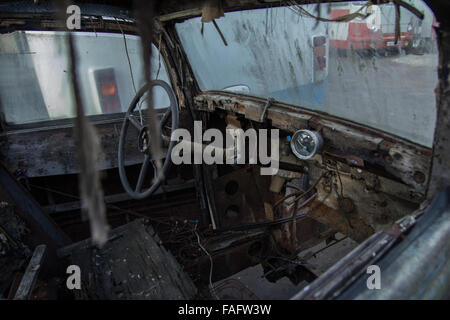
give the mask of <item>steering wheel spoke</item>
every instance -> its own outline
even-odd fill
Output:
[[[141,192],[142,186],[144,181],[147,174],[149,163],[151,162],[150,160],[150,156],[146,154],[144,158],[143,164],[142,164],[138,179],[135,190],[135,192]]]
[[[139,131],[141,131],[143,127],[141,123],[133,116],[135,115],[129,114],[127,117],[131,124]]]
[[[171,110],[172,111],[169,107],[164,114],[160,121],[161,128],[162,128],[166,125],[169,118],[171,114]]]
[[[155,163],[154,160],[151,160],[150,162],[153,168],[154,177],[157,177],[157,168]]]

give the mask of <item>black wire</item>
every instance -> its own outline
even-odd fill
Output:
[[[234,226],[225,227],[213,230],[215,234],[216,233],[220,233],[230,231],[242,231],[261,228],[268,227],[292,221],[292,217],[290,216],[289,216],[272,221],[260,222],[248,224],[245,224]],[[307,213],[300,213],[302,214],[297,214],[295,217],[296,220],[301,219],[306,217]]]
[[[134,79],[131,62],[130,59],[128,51],[128,49],[125,35],[121,26],[116,17],[115,20],[118,25],[123,37],[125,49],[125,51],[127,58],[130,72],[132,83],[134,89],[135,95],[137,91],[135,84]]]
[[[341,187],[340,194],[338,193],[336,186],[335,186],[333,181],[331,180],[331,186],[334,190],[336,194],[339,206],[344,212],[344,215],[350,228],[352,229],[354,228],[351,222],[344,200],[343,191],[343,187],[338,168],[336,163],[336,170],[339,182],[340,182],[340,189]],[[331,175],[330,178],[331,179]]]

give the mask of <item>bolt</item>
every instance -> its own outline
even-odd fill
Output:
[[[420,171],[416,171],[413,176],[413,178],[416,183],[420,184],[424,183],[426,176],[425,178],[425,174]]]

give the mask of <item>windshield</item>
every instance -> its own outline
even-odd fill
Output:
[[[213,23],[202,23],[200,18],[192,18],[175,26],[201,91],[217,90],[233,92],[265,98],[271,97],[279,101],[323,112],[391,133],[427,147],[432,146],[436,115],[434,89],[437,84],[437,52],[434,32],[432,28],[434,19],[432,12],[422,1],[409,1],[426,15],[422,21],[402,7],[399,21],[400,37],[395,43],[395,7],[391,4],[366,6],[366,2],[357,3],[321,4],[320,17],[332,20],[355,12],[361,13],[357,18],[346,22],[320,22],[309,15],[317,16],[319,12],[317,5],[300,5],[233,12],[227,12],[224,17],[216,20],[217,29]]]
[[[11,124],[22,124],[48,120],[53,120],[73,117],[75,113],[70,77],[68,73],[68,58],[65,32],[33,31],[18,31],[0,35],[0,92],[2,110],[6,121]],[[126,35],[126,47],[124,41],[124,37],[120,34],[81,32],[73,32],[77,61],[81,98],[87,115],[109,114],[125,112],[135,94],[144,85],[144,78],[140,39],[136,36]],[[171,84],[163,60],[158,55],[158,49],[153,45],[152,68],[152,79],[157,77]],[[169,104],[168,96],[162,88],[154,87],[154,96],[155,108],[166,108]],[[141,106],[144,110],[147,106],[147,100]]]

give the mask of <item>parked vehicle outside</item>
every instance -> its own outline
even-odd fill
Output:
[[[411,47],[414,34],[413,27],[418,19],[408,10],[400,8],[400,37],[396,44],[395,37],[395,30],[396,16],[394,4],[373,5],[367,6],[366,2],[358,2],[334,3],[331,6],[330,18],[334,19],[341,16],[356,12],[360,13],[368,16],[365,18],[359,17],[347,22],[334,22],[330,23],[330,47],[338,49],[373,50],[405,49]]]

